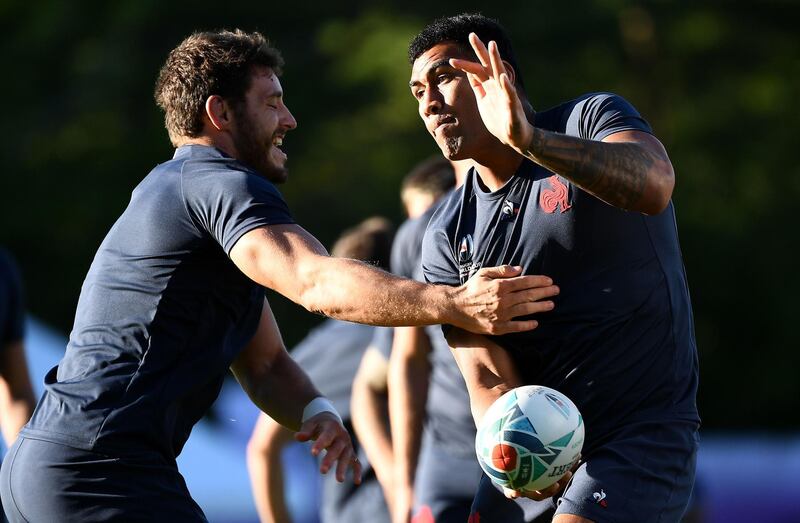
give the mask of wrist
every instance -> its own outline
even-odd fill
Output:
[[[337,418],[340,423],[342,423],[342,419],[338,412],[330,401],[325,396],[318,396],[313,399],[304,407],[301,420],[301,424],[305,422],[312,417],[324,412],[330,413]]]
[[[465,311],[467,304],[466,296],[468,295],[466,284],[463,284],[457,287],[440,286],[444,296],[444,300],[448,307],[443,307],[441,324],[450,325],[460,327],[463,325],[462,318],[467,313]]]
[[[429,284],[428,283],[423,303],[428,305],[425,315],[427,317],[420,322],[420,325],[450,324],[457,320],[459,311],[462,307],[461,298],[462,291],[461,287],[453,287],[445,285]]]
[[[527,119],[522,124],[517,139],[510,145],[521,154],[527,155],[533,140],[533,138],[537,130]]]
[[[521,152],[525,156],[531,159],[535,159],[541,152],[544,131],[541,129],[531,125],[531,132],[528,138],[525,146]]]

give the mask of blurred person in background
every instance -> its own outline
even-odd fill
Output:
[[[285,135],[298,125],[286,106],[279,77],[283,58],[259,33],[221,31],[192,34],[171,51],[160,72],[155,89],[156,103],[165,111],[165,126],[176,150],[173,158],[155,167],[132,192],[130,203],[100,245],[81,289],[73,328],[64,358],[45,377],[45,391],[1,468],[0,491],[10,521],[154,521],[206,521],[205,514],[190,494],[175,462],[196,423],[212,405],[229,368],[252,401],[263,411],[294,432],[299,441],[315,440],[310,453],[325,453],[319,471],[333,473],[342,482],[349,467],[356,483],[360,482],[360,466],[338,412],[289,356],[263,290],[267,286],[309,310],[348,321],[386,325],[450,323],[481,332],[509,332],[535,328],[533,321],[511,319],[542,309],[538,278],[518,277],[519,267],[489,268],[462,287],[434,286],[399,278],[361,261],[331,257],[317,240],[295,222],[276,185],[288,179],[287,156],[281,149]]]
[[[10,254],[0,246],[0,428],[7,447],[12,445],[21,429],[30,418],[35,403],[29,375],[24,346],[24,332],[25,312],[23,286],[18,268]]]
[[[467,390],[440,328],[396,327],[393,344],[376,344],[376,347],[391,347],[391,352],[380,353],[378,349],[370,349],[365,355],[354,384],[354,421],[368,452],[379,463],[386,463],[386,471],[379,474],[386,494],[392,498],[393,522],[463,521],[467,519],[481,473],[474,454],[475,428],[471,417]],[[455,185],[460,185],[470,162],[451,162],[440,156],[423,161],[407,175],[401,187],[401,197],[409,218],[399,229],[392,250],[392,271],[397,275],[421,280],[421,246],[426,226],[438,203]],[[391,438],[385,428],[385,411],[377,408],[388,391]]]
[[[476,522],[639,523],[681,520],[694,482],[699,420],[696,402],[698,371],[691,307],[671,200],[675,176],[666,151],[646,122],[625,99],[610,93],[591,93],[541,112],[532,110],[509,38],[498,22],[480,15],[466,14],[434,20],[413,39],[408,49],[412,71],[409,85],[425,125],[446,158],[475,162],[462,187],[441,204],[430,221],[423,244],[422,262],[426,282],[458,286],[483,266],[505,263],[521,264],[526,274],[542,275],[555,283],[547,312],[535,315],[540,327],[527,333],[485,337],[446,325],[447,338],[468,386],[474,420],[479,423],[487,408],[506,391],[524,384],[545,385],[565,393],[578,406],[586,426],[582,461],[553,486],[542,491],[501,490],[484,474],[473,504],[471,520]]]
[[[362,356],[376,338],[375,331],[389,329],[331,319],[327,319],[313,330],[289,353],[331,402],[342,417],[344,425],[352,435],[350,400],[354,377]],[[281,458],[283,450],[294,441],[292,432],[265,414],[261,414],[257,422],[247,448],[247,460],[254,497],[260,519],[263,523],[291,521],[284,495],[284,468]],[[362,481],[358,487],[351,482],[339,483],[332,473],[324,476],[320,512],[320,523],[346,523],[364,521],[388,523],[389,515],[380,485],[368,461],[361,455]],[[373,217],[344,232],[331,249],[331,256],[361,260],[388,270],[392,238],[394,233],[392,225],[385,218]],[[360,454],[358,438],[353,437],[354,447]]]

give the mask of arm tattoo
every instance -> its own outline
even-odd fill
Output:
[[[526,156],[535,162],[564,177],[595,196],[614,206],[625,209],[632,209],[642,197],[646,186],[648,174],[655,161],[654,155],[638,144],[632,143],[612,143],[590,140],[534,129],[533,137]]]

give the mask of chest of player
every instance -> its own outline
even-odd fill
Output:
[[[587,211],[587,195],[565,179],[537,166],[532,166],[511,179],[504,187],[493,193],[483,192],[472,176],[465,187],[464,199],[454,237],[454,255],[459,268],[459,277],[463,283],[480,268],[504,264],[522,265],[529,273],[541,268],[544,262],[552,263],[574,251],[576,236],[576,218]]]

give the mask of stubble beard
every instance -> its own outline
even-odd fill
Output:
[[[451,160],[463,159],[458,157],[462,149],[463,137],[459,136],[453,137],[445,137],[444,141],[440,147],[445,157]]]
[[[284,183],[288,178],[288,168],[274,165],[270,160],[269,156],[272,145],[271,138],[269,142],[263,144],[259,139],[259,135],[254,124],[244,111],[237,111],[236,119],[237,125],[233,140],[239,156],[239,160],[254,169],[267,180],[276,184]]]

